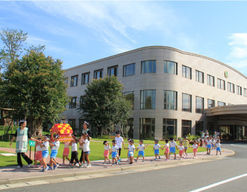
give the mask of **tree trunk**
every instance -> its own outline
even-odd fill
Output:
[[[28,124],[29,132],[31,136],[35,136],[42,135],[42,121],[43,120],[39,119],[28,118],[27,122]]]

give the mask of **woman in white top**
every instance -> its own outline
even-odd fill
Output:
[[[90,152],[90,139],[88,135],[87,134],[83,134],[83,142],[82,140],[83,148],[83,166],[84,168],[89,167],[91,167],[89,156]],[[85,164],[85,160],[87,161],[87,165]]]

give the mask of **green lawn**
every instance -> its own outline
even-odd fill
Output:
[[[100,160],[104,159],[103,154],[104,150],[103,141],[106,139],[92,139],[91,143],[90,144],[91,153],[90,154],[90,160]],[[12,165],[16,165],[16,157],[10,157],[0,156],[0,168],[1,166]],[[153,156],[154,154],[153,149],[154,141],[149,140],[145,140],[144,143],[145,145],[146,143],[145,156]],[[59,148],[58,157],[62,158],[63,150],[64,146],[62,143]],[[0,141],[0,147],[10,147],[9,144],[9,142]],[[125,149],[123,149],[121,157],[123,158],[127,158],[127,150]],[[201,147],[198,150],[198,152],[206,151],[206,149]],[[188,153],[192,153],[193,149],[192,148],[188,148]],[[162,147],[164,146],[164,141],[160,141],[162,142],[159,142]],[[138,144],[138,140],[135,140],[135,144],[137,148]],[[15,144],[14,141],[11,147],[11,148],[15,148]],[[160,153],[162,156],[164,153],[164,151],[162,149]],[[127,148],[127,140],[125,140],[125,145]],[[111,145],[111,139],[107,139],[110,143]],[[80,156],[80,151],[78,148],[79,158]],[[138,152],[135,152],[135,157],[137,156]],[[33,150],[34,150],[33,146],[32,149]]]

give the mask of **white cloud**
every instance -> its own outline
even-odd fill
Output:
[[[230,51],[229,55],[227,59],[229,64],[236,68],[241,69],[247,67],[247,33],[233,33],[227,38],[230,40],[228,44],[230,47]]]

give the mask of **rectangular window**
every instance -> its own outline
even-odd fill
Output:
[[[225,90],[225,81],[221,79],[218,78],[217,81],[217,87],[220,89]]]
[[[217,104],[219,106],[225,106],[227,104],[224,102],[218,101]]]
[[[108,67],[107,74],[108,72],[108,76],[117,76],[118,74],[118,66],[111,66],[113,67]]]
[[[196,135],[201,136],[201,134],[204,129],[203,125],[203,121],[196,121],[195,131]]]
[[[192,124],[190,120],[182,120],[182,137],[186,137],[187,135],[191,134],[191,126]]]
[[[196,70],[196,81],[202,83],[204,83],[204,73],[200,71]]]
[[[82,105],[83,99],[83,96],[80,96],[79,104],[81,108]]]
[[[174,138],[177,134],[177,120],[175,119],[163,119],[163,138],[166,139],[170,139],[172,137]]]
[[[190,67],[186,66],[183,65],[182,68],[182,76],[189,79],[192,79],[192,69]]]
[[[242,87],[241,86],[237,86],[237,95],[242,95]]]
[[[69,105],[70,110],[71,109],[76,108],[76,105],[77,97],[71,97],[71,99]]]
[[[182,96],[182,110],[184,111],[191,112],[192,110],[191,111],[192,105],[192,96],[188,94],[183,93]]]
[[[214,76],[208,75],[207,76],[207,84],[210,86],[214,87],[215,85],[215,80]]]
[[[196,96],[196,113],[203,113],[204,109],[204,98]]]
[[[164,73],[173,74],[177,75],[177,63],[172,61],[166,61],[168,60],[164,61]]]
[[[65,77],[64,80],[64,82],[67,86],[68,84],[68,77]]]
[[[215,106],[215,100],[209,99],[208,100],[208,108],[216,107]]]
[[[100,70],[95,70],[94,73],[94,79],[99,79],[103,78],[103,69],[98,69]]]
[[[243,93],[246,98],[247,96],[247,89],[245,87],[244,89],[244,93]]]
[[[143,109],[155,109],[155,105],[156,101],[155,103],[156,95],[156,90],[141,90],[140,93],[141,98],[140,100],[141,104],[140,102],[140,108]]]
[[[124,92],[124,95],[127,101],[128,99],[129,103],[130,101],[131,109],[134,110],[134,91],[130,91],[128,92]]]
[[[133,64],[124,65],[123,68],[123,75],[124,77],[129,76],[135,75],[135,63],[131,63]]]
[[[68,123],[72,128],[74,132],[76,128],[75,122],[75,119],[68,119]]]
[[[86,72],[88,73],[82,73],[81,78],[81,84],[84,85],[89,83],[90,72]]]
[[[229,82],[227,84],[227,90],[232,93],[235,93],[235,85],[233,83]]]
[[[145,60],[147,61],[142,61],[141,64],[141,73],[156,73],[156,61],[154,60]]]
[[[171,110],[177,110],[177,93],[178,92],[174,91],[165,90],[164,93],[164,109]]]
[[[78,84],[78,75],[74,75],[76,76],[71,76],[70,88],[71,87],[76,87]]]
[[[139,128],[140,139],[154,139],[155,131],[155,118],[140,118],[140,130]]]

